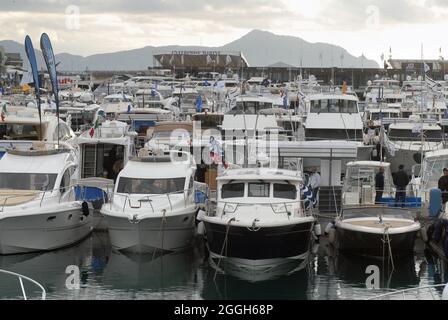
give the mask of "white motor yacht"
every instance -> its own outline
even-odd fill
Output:
[[[92,231],[92,217],[86,204],[76,200],[72,180],[78,176],[78,162],[75,151],[68,145],[52,145],[40,143],[33,143],[33,149],[7,149],[7,153],[0,161],[0,254],[12,254],[51,250],[71,245],[86,237]]]
[[[109,204],[103,205],[101,212],[107,220],[111,243],[114,249],[140,253],[159,251],[160,252],[174,252],[187,248],[191,245],[195,231],[195,225],[196,205],[194,199],[193,180],[196,166],[190,153],[173,151],[163,156],[146,156],[144,151],[140,151],[140,156],[130,160],[118,176],[115,188],[115,192]]]

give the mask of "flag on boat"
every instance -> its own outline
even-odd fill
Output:
[[[302,189],[302,201],[304,202],[304,206],[305,210],[308,210],[315,206],[317,204],[317,200],[318,199],[314,198],[314,194],[312,189],[311,186],[307,185],[309,186],[304,186]]]
[[[395,156],[395,152],[397,151],[397,148],[395,144],[389,139],[388,135],[384,133],[383,135],[384,139],[384,144],[390,155],[393,157]]]
[[[228,54],[226,57],[226,66],[232,63],[232,59]]]
[[[431,89],[435,89],[438,85],[438,83],[428,76],[426,76],[425,79],[426,85]]]
[[[20,84],[22,86],[26,85],[24,84],[29,84],[34,82],[32,72],[31,70],[28,70],[22,77]]]
[[[97,118],[93,127],[90,129],[89,134],[91,138],[93,138],[95,131],[99,126],[99,118]]]
[[[429,72],[431,70],[430,66],[426,63],[424,63],[424,67],[425,73]]]
[[[1,113],[1,121],[4,122],[6,117],[7,109],[6,104],[4,101],[2,106]]]
[[[225,162],[224,157],[224,152],[222,147],[220,143],[212,136],[211,135],[209,142],[209,155],[212,162],[210,163],[215,164],[222,164],[226,170],[228,168],[228,164]]]

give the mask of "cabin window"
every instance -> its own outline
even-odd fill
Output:
[[[64,174],[61,181],[60,188],[61,193],[63,194],[68,191],[70,184],[70,169],[67,169],[64,173]]]
[[[310,107],[312,113],[357,113],[358,111],[357,102],[353,100],[325,99],[319,100],[312,100],[311,103],[311,109]]]
[[[129,178],[123,177],[119,179],[117,190],[118,193],[135,194],[159,194],[176,193],[180,193],[184,191],[185,185],[185,178],[156,179],[145,179]]]
[[[248,190],[248,196],[251,197],[269,197],[270,191],[270,184],[268,183],[249,183]]]
[[[231,198],[235,198],[244,197],[244,183],[235,183],[233,184],[226,184],[222,186],[221,197],[222,199]]]
[[[18,124],[0,124],[0,140],[39,140],[38,126],[30,125],[24,124],[26,125]]]
[[[25,190],[29,190],[46,191],[54,189],[57,174],[31,173],[0,173],[0,189]]]
[[[287,184],[274,184],[274,197],[277,198],[288,199],[295,200],[297,197],[297,189],[295,185]]]
[[[421,141],[421,133],[416,131],[417,132],[413,132],[413,130],[403,129],[390,129],[389,136],[391,140],[400,140],[417,141]],[[442,130],[424,130],[425,141],[441,141],[442,139]]]

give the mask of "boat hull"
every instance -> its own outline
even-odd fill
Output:
[[[0,254],[4,255],[36,252],[53,250],[69,246],[80,241],[89,235],[92,230],[92,215],[84,216],[81,207],[64,211],[6,217],[0,220]]]
[[[167,252],[175,252],[184,250],[192,245],[195,232],[195,218],[196,210],[193,211],[167,215],[164,223],[161,216],[145,218],[137,222],[132,222],[126,217],[121,217],[105,215],[112,247],[117,250],[135,253],[153,253],[154,251]]]
[[[347,253],[377,257],[389,256],[389,246],[383,242],[385,238],[383,234],[371,233],[360,231],[349,230],[342,228],[337,228],[337,246],[339,250]],[[412,231],[394,234],[389,234],[392,256],[405,256],[412,255],[414,251],[415,240],[418,232],[418,231]]]
[[[256,266],[280,259],[290,258],[295,259],[302,260],[306,259],[309,251],[311,239],[311,234],[314,222],[310,221],[294,224],[272,227],[262,227],[257,231],[253,231],[249,228],[241,226],[230,226],[227,233],[227,225],[220,224],[204,221],[208,247],[212,257],[232,259],[241,263],[245,262],[250,265]]]

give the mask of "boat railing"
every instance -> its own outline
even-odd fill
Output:
[[[142,207],[142,203],[149,203],[150,206],[153,213],[156,213],[153,204],[153,200],[162,198],[167,197],[170,208],[170,211],[173,211],[173,205],[171,197],[174,195],[183,195],[183,200],[185,208],[187,205],[188,193],[192,190],[190,189],[183,190],[157,195],[147,195],[137,200],[140,204],[137,206],[133,206],[131,202],[131,198],[135,198],[131,194],[113,193],[111,198],[110,205],[110,209],[112,209],[113,202],[114,197],[117,196],[125,200],[123,202],[122,213],[126,208],[126,204],[128,204],[128,207],[134,209],[139,209]]]
[[[294,213],[289,210],[288,205],[293,205],[292,210],[295,210],[294,205],[299,205],[301,209],[298,213],[302,213],[302,216],[312,216],[312,212],[304,210],[304,202],[306,202],[302,200],[296,201],[282,202],[257,203],[251,202],[252,203],[232,202],[225,202],[221,213],[221,216],[227,213],[234,213],[239,207],[248,206],[259,206],[268,207],[272,210],[274,214],[280,214],[285,213],[289,216],[292,216]],[[209,210],[206,214],[210,216],[214,216],[216,212]]]
[[[29,282],[33,284],[39,288],[41,292],[41,300],[45,300],[46,298],[46,291],[44,287],[41,284],[34,280],[30,278],[20,274],[13,272],[5,270],[0,269],[0,274],[3,274],[13,276],[18,278],[22,293],[22,295],[24,300],[28,300],[28,296],[27,296],[24,284],[24,280]]]
[[[60,204],[64,195],[68,193],[69,195],[68,201],[72,198],[74,202],[76,198],[75,193],[75,188],[79,185],[71,185],[69,186],[61,187],[48,190],[37,191],[33,190],[23,190],[25,191],[29,191],[29,194],[13,195],[4,197],[4,198],[1,204],[1,208],[0,212],[3,212],[5,207],[8,205],[8,201],[10,201],[21,198],[26,196],[33,197],[33,198],[25,202],[29,202],[39,200],[39,207],[42,207],[43,201],[53,198],[58,199],[58,203]],[[22,190],[17,190],[20,191]]]
[[[445,284],[441,284],[437,285],[431,285],[414,288],[412,288],[390,292],[383,294],[378,295],[367,299],[368,300],[384,300],[390,298],[392,298],[400,298],[403,300],[422,299],[426,299],[420,295],[428,292],[432,299],[433,300],[443,300],[442,293],[436,291],[442,289],[448,285]]]

